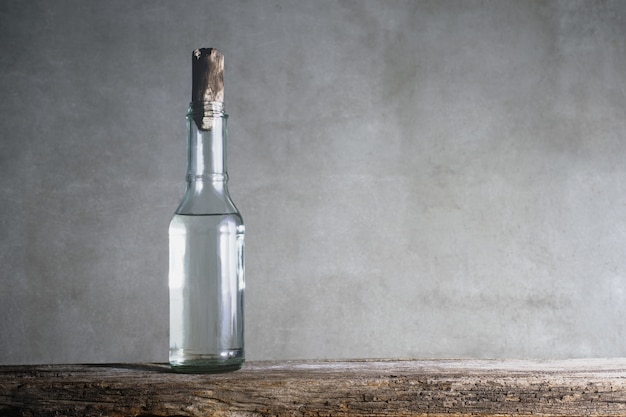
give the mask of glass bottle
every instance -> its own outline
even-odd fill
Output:
[[[244,283],[244,224],[240,214],[230,198],[227,186],[228,177],[226,169],[227,116],[222,101],[191,101],[187,117],[188,151],[187,187],[186,192],[169,225],[170,359],[171,368],[178,372],[207,373],[230,371],[240,369],[244,361],[243,305]]]

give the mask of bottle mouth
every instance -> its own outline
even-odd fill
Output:
[[[189,105],[187,116],[187,120],[193,119],[199,129],[205,131],[211,130],[213,127],[213,119],[220,118],[228,118],[227,114],[224,111],[224,103],[220,101],[192,101]]]

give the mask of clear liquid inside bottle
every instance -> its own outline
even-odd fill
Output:
[[[169,268],[170,312],[170,362],[174,370],[182,372],[219,372],[239,369],[244,362],[243,333],[244,251],[244,225],[239,213],[197,215],[175,214],[169,228],[170,261]]]

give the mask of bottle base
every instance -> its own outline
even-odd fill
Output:
[[[187,352],[183,349],[170,350],[170,367],[174,372],[185,373],[222,373],[235,371],[241,369],[245,359],[244,354],[242,349],[236,349],[223,351],[218,354],[199,354]]]

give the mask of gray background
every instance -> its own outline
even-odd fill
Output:
[[[246,339],[248,359],[392,357],[494,357],[525,358],[626,356],[626,1],[184,1],[0,1],[0,238],[0,362],[5,364],[75,362],[166,361],[168,345],[167,224],[184,190],[185,146],[184,116],[189,99],[191,51],[198,47],[216,47],[226,55],[226,109],[230,115],[229,165],[231,192],[247,223]]]

